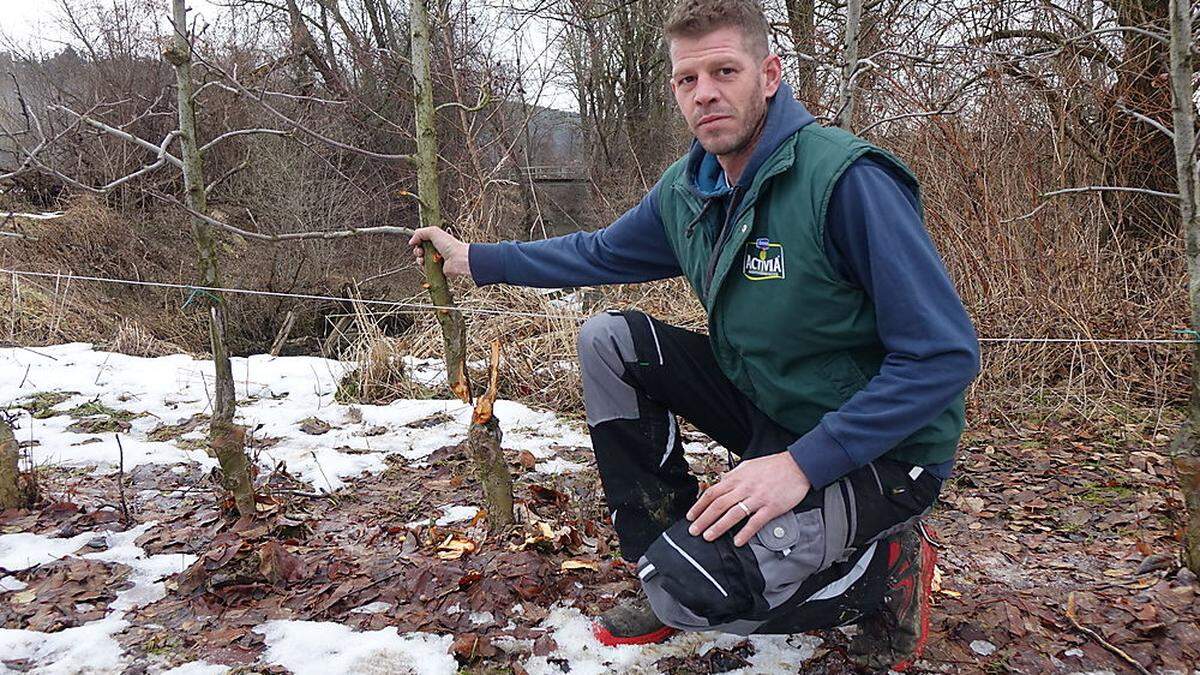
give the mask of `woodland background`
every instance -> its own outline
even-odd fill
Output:
[[[968,393],[968,430],[957,476],[935,521],[958,547],[943,554],[945,586],[935,659],[960,669],[1180,668],[1198,663],[1194,579],[1177,561],[1183,506],[1164,455],[1190,395],[1188,277],[1171,138],[1167,0],[1034,0],[1013,2],[770,0],[765,6],[788,82],[821,123],[842,126],[901,156],[921,179],[927,227],[982,338],[983,371]],[[660,35],[669,0],[530,0],[497,7],[470,0],[430,3],[441,209],[448,229],[466,241],[530,239],[606,225],[639,200],[690,141],[667,85],[670,64]],[[246,232],[277,235],[419,225],[418,170],[394,157],[416,151],[409,4],[398,0],[223,0],[221,20],[192,25],[197,135],[204,153],[209,214]],[[172,36],[161,0],[54,0],[45,9],[71,38],[55,51],[10,38],[0,46],[0,215],[0,268],[192,284],[200,275],[179,175],[150,169],[154,149],[122,140],[113,130],[157,142],[177,128],[174,71],[162,55]],[[358,364],[338,386],[339,402],[364,406],[447,394],[412,377],[411,357],[439,357],[443,338],[425,303],[424,277],[400,236],[373,235],[267,243],[224,230],[215,239],[224,285],[286,295],[228,297],[228,343],[233,354],[317,355]],[[468,357],[475,382],[484,382],[489,344],[502,340],[499,397],[582,419],[579,376],[571,366],[579,319],[604,308],[634,305],[676,325],[704,331],[704,313],[682,279],[648,284],[555,291],[454,285],[468,322]],[[0,274],[0,342],[23,349],[80,340],[136,357],[209,352],[208,313],[184,290]],[[543,487],[518,474],[517,499],[571,513],[581,532],[600,503],[594,473]],[[332,523],[399,498],[411,510],[429,506],[393,496],[395,485],[372,478],[358,484],[360,503],[317,508],[323,536],[337,538]],[[116,488],[49,471],[42,483],[51,491],[108,501]],[[745,644],[717,650],[722,658],[657,662],[660,669],[716,671],[748,657]],[[440,486],[462,468],[448,451],[429,472],[387,476],[417,491],[429,480]],[[156,546],[177,546],[216,517],[198,501],[191,522]],[[287,601],[309,612],[320,593],[301,584]],[[536,58],[510,44],[512,28],[535,36]],[[82,516],[25,513],[23,527]],[[551,567],[578,552],[577,543],[552,546]],[[429,625],[398,614],[391,625],[427,629]],[[480,659],[471,645],[455,652],[463,665]],[[1079,620],[1098,626],[1100,641],[1079,629]],[[550,594],[559,599],[575,592],[561,583]],[[848,6],[861,7],[861,20],[847,22]],[[247,651],[262,647],[242,629]]]

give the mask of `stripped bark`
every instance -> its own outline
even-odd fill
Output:
[[[489,384],[485,393],[480,396],[476,403],[468,436],[468,442],[484,492],[489,524],[493,527],[502,527],[514,523],[512,479],[501,446],[502,435],[499,423],[493,412],[493,406],[498,390],[498,373],[500,350],[500,343],[497,339],[492,345]]]
[[[431,39],[428,0],[413,0],[410,12],[417,151],[416,160],[421,225],[425,227],[443,227],[437,173],[437,141],[431,72]],[[449,284],[442,268],[443,260],[431,243],[426,241],[424,245],[424,267],[427,288],[432,302],[439,307],[436,312],[443,336],[448,384],[454,395],[464,402],[471,402],[471,390],[466,365],[466,327],[462,313],[456,310]]]
[[[232,369],[226,339],[225,300],[219,293],[205,292],[210,305],[210,340],[216,375],[212,402],[213,412],[210,425],[209,444],[221,467],[224,485],[232,495],[240,515],[253,517],[256,512],[250,461],[245,454],[243,430],[233,422],[236,406]],[[191,64],[192,58],[184,0],[172,0],[174,40],[163,56],[174,66],[176,74],[179,126],[186,201],[189,210],[197,214],[207,213],[203,163],[197,140]],[[191,226],[198,253],[200,285],[217,289],[222,286],[218,265],[215,237],[209,222],[192,214]]]

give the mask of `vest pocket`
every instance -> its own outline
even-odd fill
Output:
[[[844,351],[828,352],[822,359],[818,367],[819,372],[824,376],[829,384],[837,393],[839,404],[846,401],[866,385],[868,378],[850,354]]]

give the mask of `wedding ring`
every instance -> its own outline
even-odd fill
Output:
[[[747,516],[751,516],[752,514],[749,508],[745,505],[743,501],[739,501],[737,504],[745,513]]]

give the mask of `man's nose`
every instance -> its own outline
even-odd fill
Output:
[[[708,105],[717,101],[720,97],[720,93],[713,79],[704,75],[699,75],[693,93],[694,104],[701,107]]]

